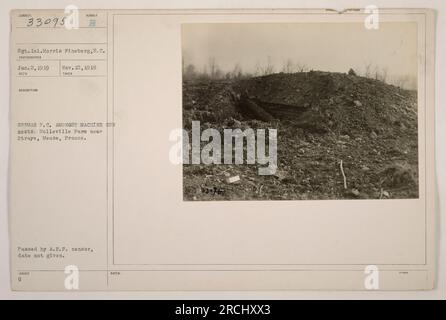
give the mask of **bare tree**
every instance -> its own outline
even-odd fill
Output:
[[[259,62],[256,62],[254,74],[254,76],[258,76],[262,75],[262,68]]]
[[[274,65],[273,67],[271,56],[268,56],[267,59],[267,63],[264,69],[263,75],[268,75],[274,73]]]
[[[198,78],[203,79],[209,79],[210,77],[208,71],[207,66],[205,65],[200,73],[199,72]]]
[[[214,78],[215,76],[216,71],[217,67],[216,61],[215,57],[210,57],[209,60],[208,64],[209,66],[209,74],[211,78]]]
[[[380,68],[378,65],[374,65],[371,61],[365,64],[363,76],[369,78],[370,78],[384,82],[386,82],[388,77],[388,69],[389,68],[385,67]]]
[[[268,56],[266,61],[266,65],[263,65],[258,62],[256,63],[255,70],[255,75],[257,76],[261,76],[268,75],[274,73],[274,67],[270,56]]]
[[[386,67],[382,69],[381,74],[381,81],[385,82],[387,81],[388,73],[388,68]]]
[[[237,63],[234,67],[234,68],[231,73],[231,77],[237,79],[241,78],[243,75],[242,69],[240,65],[240,64]]]
[[[284,63],[282,68],[282,72],[287,73],[303,72],[307,72],[308,70],[308,66],[304,64],[300,63],[294,63],[291,59],[287,59]]]
[[[364,74],[365,77],[370,78],[372,74],[372,64],[373,63],[369,62],[367,64],[366,62]]]
[[[183,74],[186,80],[187,79],[193,79],[197,77],[197,74],[195,66],[191,64],[188,64],[184,69]]]
[[[374,67],[374,73],[373,71],[374,77],[375,80],[379,80],[379,67],[377,66]]]
[[[298,72],[307,72],[309,68],[308,67],[308,66],[304,64],[298,63],[297,65],[296,63],[295,70]]]
[[[394,78],[393,82],[395,86],[402,88],[407,88],[408,85],[410,81],[410,77],[408,76],[401,76]]]
[[[209,57],[209,64],[208,62],[209,68],[209,75],[211,79],[219,79],[223,78],[224,74],[223,72],[218,65],[218,64],[216,61],[215,57],[211,57],[210,59]]]
[[[282,68],[282,72],[287,73],[293,73],[295,69],[295,66],[292,60],[291,59],[287,59],[284,63]]]

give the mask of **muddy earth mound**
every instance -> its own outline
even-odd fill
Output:
[[[183,165],[184,200],[287,200],[310,199],[367,199],[418,198],[417,92],[402,89],[377,80],[347,74],[312,71],[292,74],[282,73],[240,80],[188,80],[183,82],[183,127],[190,131],[192,121],[200,121],[201,129],[214,128],[221,131],[225,128],[278,129],[278,170],[273,176],[258,176],[258,165]]]

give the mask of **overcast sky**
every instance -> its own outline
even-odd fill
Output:
[[[239,63],[244,72],[254,72],[257,64],[265,64],[269,57],[277,72],[281,70],[285,61],[291,58],[295,63],[304,64],[314,70],[346,72],[351,68],[358,72],[364,72],[365,66],[370,63],[381,68],[387,68],[389,78],[408,76],[415,81],[417,76],[417,27],[416,23],[387,22],[381,23],[379,30],[367,30],[362,23],[305,23],[283,24],[268,23],[258,24],[230,24],[184,24],[182,33],[183,59],[186,64],[193,64],[201,71],[209,62],[210,57],[214,57],[219,67],[225,72],[233,70],[235,64]]]

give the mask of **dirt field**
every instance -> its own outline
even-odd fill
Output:
[[[274,176],[258,176],[258,165],[187,165],[183,165],[184,200],[295,200],[318,199],[377,199],[418,198],[417,98],[416,92],[404,90],[377,80],[346,74],[322,72],[303,72],[292,74],[277,74],[241,80],[188,80],[183,82],[183,127],[190,131],[191,121],[200,121],[201,129],[214,128],[221,131],[225,128],[255,129],[270,128],[278,130],[278,170]],[[270,121],[263,121],[245,113],[231,98],[231,93],[245,93],[254,102],[270,111],[274,119]],[[228,178],[238,176],[239,180],[231,183]]]

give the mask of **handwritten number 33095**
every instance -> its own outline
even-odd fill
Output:
[[[28,19],[26,27],[37,27],[46,26],[57,27],[58,25],[63,26],[65,22],[66,17],[58,18],[60,17],[48,18],[36,18],[32,17]]]

